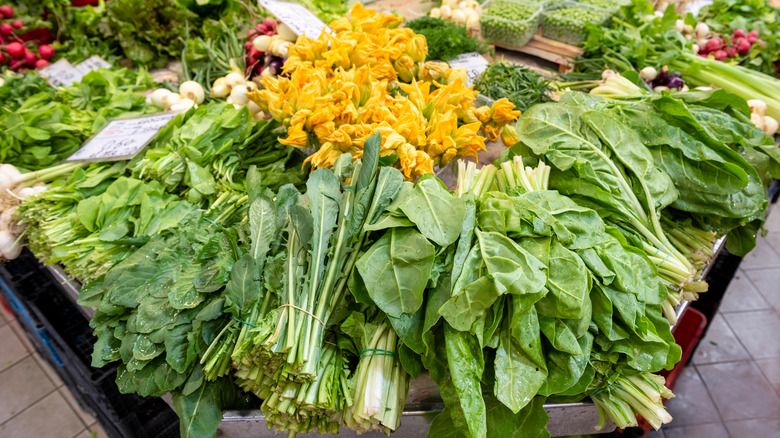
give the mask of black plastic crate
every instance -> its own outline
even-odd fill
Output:
[[[0,269],[0,275],[11,287],[15,287],[18,282],[38,272],[41,268],[40,263],[29,250],[29,249],[25,247],[20,256],[13,260],[8,261],[3,264],[3,269]]]
[[[178,437],[178,418],[166,403],[158,398],[147,398],[132,394],[121,394],[115,382],[117,366],[111,364],[101,368],[91,367],[91,356],[95,338],[86,318],[50,272],[43,267],[27,250],[17,260],[0,265],[0,294],[9,305],[38,352],[52,366],[84,410],[94,415],[111,438],[125,438]]]

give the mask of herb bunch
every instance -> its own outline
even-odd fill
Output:
[[[434,60],[449,61],[461,54],[471,52],[476,52],[483,53],[487,51],[487,45],[483,42],[475,38],[470,36],[465,26],[456,24],[437,18],[425,16],[413,20],[406,23],[406,27],[425,37],[428,44],[428,54],[427,59]]]

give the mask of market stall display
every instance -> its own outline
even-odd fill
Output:
[[[645,0],[528,3],[520,0],[490,0],[480,5],[445,1],[428,16],[406,21],[399,15],[337,1],[305,1],[310,14],[265,0],[255,7],[231,0],[134,2],[114,0],[83,8],[56,2],[36,10],[57,32],[52,57],[79,62],[78,42],[93,41],[82,48],[131,68],[98,68],[63,86],[32,71],[4,72],[0,84],[0,124],[9,132],[0,142],[1,254],[14,260],[26,245],[39,259],[81,282],[77,303],[92,310],[93,367],[115,367],[118,390],[156,398],[171,394],[183,437],[214,437],[225,412],[258,408],[267,427],[289,434],[397,431],[420,385],[429,382],[437,415],[427,426],[429,436],[548,436],[564,418],[555,409],[589,409],[598,415],[578,434],[648,424],[656,429],[673,420],[662,403],[673,395],[662,376],[686,356],[672,334],[683,307],[709,288],[703,276],[723,238],[730,253],[743,256],[753,249],[768,206],[767,188],[780,174],[780,151],[771,135],[777,130],[779,79],[755,61],[754,69],[726,63],[771,57],[763,42],[772,26],[726,36],[704,27],[727,19],[707,10],[698,25],[670,9],[656,14]],[[493,56],[491,44],[517,49],[538,33],[585,49],[570,76],[543,75],[496,58],[473,77],[447,64],[463,54]],[[132,140],[109,140],[87,161],[71,156],[115,119],[134,119],[151,114],[169,115],[136,152],[123,160],[105,160]],[[180,60],[178,82],[155,83],[145,68],[165,65]],[[138,32],[145,20],[154,22],[147,32]]]

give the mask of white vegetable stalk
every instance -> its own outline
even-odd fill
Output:
[[[641,415],[656,431],[664,424],[671,422],[672,418],[663,405],[663,400],[674,397],[673,393],[663,385],[665,381],[663,377],[649,373],[644,373],[634,376],[620,376],[601,390],[596,390],[591,396],[599,412],[600,421],[596,429],[600,430],[604,425],[607,416],[621,428],[631,427],[639,425],[635,414]]]
[[[346,426],[360,433],[368,431],[379,431],[387,433],[398,428],[408,391],[409,376],[402,368],[397,353],[398,338],[395,331],[384,321],[378,328],[366,349],[361,352],[361,356],[356,373],[356,382],[351,403],[344,412],[344,419]]]
[[[46,169],[26,173],[22,174],[13,166],[9,164],[0,165],[0,192],[6,192],[9,190],[18,190],[29,187],[41,182],[48,182],[61,176],[68,175],[78,168],[85,166],[88,163],[78,162],[66,162],[66,163]]]

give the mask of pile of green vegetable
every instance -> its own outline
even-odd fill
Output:
[[[483,53],[487,51],[487,45],[483,42],[469,35],[467,28],[465,26],[454,24],[453,22],[427,16],[425,16],[406,22],[405,26],[413,31],[417,34],[423,35],[427,41],[428,49],[427,59],[433,60],[448,61],[453,59],[462,53],[477,52]]]
[[[504,61],[492,62],[488,67],[477,79],[474,84],[474,89],[480,93],[495,100],[506,97],[513,103],[518,110],[523,111],[536,104],[551,101],[552,89],[548,78],[525,67]]]
[[[777,120],[780,115],[780,99],[770,91],[780,88],[780,79],[745,67],[698,56],[693,51],[694,40],[689,40],[674,28],[679,17],[670,6],[662,16],[656,16],[650,4],[642,0],[633,0],[632,4],[619,9],[612,28],[589,24],[584,56],[577,63],[577,71],[599,78],[605,66],[619,72],[638,71],[650,65],[660,71],[662,66],[668,66],[671,71],[679,71],[687,83],[693,86],[716,86],[747,100],[759,99],[765,102],[767,107],[766,114]],[[689,17],[690,23],[695,21]]]
[[[492,43],[511,47],[520,47],[530,40],[538,27],[541,16],[541,7],[535,3],[520,2],[513,0],[492,0],[484,5],[485,9],[480,17],[480,27],[483,38]]]
[[[120,116],[134,116],[156,112],[156,108],[147,104],[140,92],[150,88],[153,83],[150,75],[144,71],[136,72],[126,69],[111,70],[101,69],[89,73],[72,86],[59,89],[52,88],[34,72],[9,77],[7,82],[0,90],[0,97],[4,98],[0,106],[0,126],[8,127],[0,141],[0,162],[12,164],[23,170],[39,170],[58,163],[76,151],[84,141],[105,125],[109,118]]]
[[[611,12],[600,8],[584,4],[564,3],[544,11],[542,19],[542,33],[544,37],[574,45],[578,45],[582,43],[588,35],[587,25],[603,26],[610,16]]]

